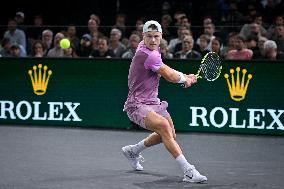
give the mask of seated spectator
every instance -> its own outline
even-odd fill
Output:
[[[260,37],[258,40],[258,47],[260,51],[260,56],[254,56],[253,54],[253,58],[256,59],[261,59],[264,55],[264,44],[268,39],[265,37]]]
[[[92,43],[91,45],[92,38],[90,34],[84,34],[81,38],[79,46],[76,50],[76,53],[78,57],[89,57],[92,50]]]
[[[119,13],[116,15],[115,24],[116,25],[112,26],[112,28],[116,28],[120,30],[121,32],[121,36],[122,40],[126,35],[126,32],[127,28],[125,22],[126,24],[126,18],[127,18],[125,14],[123,13]]]
[[[110,33],[109,48],[110,49],[114,52],[116,58],[117,57],[121,57],[124,52],[125,52],[126,48],[120,41],[122,34],[120,30],[115,28],[113,29],[112,29]]]
[[[212,23],[208,23],[210,24],[204,25],[204,30],[203,34],[204,34],[208,35],[210,40],[207,48],[210,52],[212,50],[211,46],[212,40],[216,37],[214,36],[215,30],[215,25]],[[200,37],[199,37],[196,42],[199,46],[200,44]]]
[[[160,47],[161,57],[164,59],[171,59],[173,58],[173,54],[168,51],[168,44],[166,40],[164,39],[162,39],[160,43]]]
[[[92,50],[91,55],[90,53],[90,58],[98,57],[103,58],[108,58],[115,57],[115,55],[112,50],[109,49],[108,44],[108,39],[107,37],[103,37],[98,39],[98,49]]]
[[[26,53],[25,50],[21,45],[17,44],[13,44],[10,49],[11,58],[12,57],[18,58],[22,57],[26,57]]]
[[[212,52],[214,52],[218,54],[221,58],[224,58],[223,45],[221,38],[217,37],[215,37],[212,41]]]
[[[194,41],[192,37],[193,36],[187,36],[183,39],[182,44],[182,50],[177,52],[176,54],[175,52],[174,58],[185,59],[200,59],[201,57],[200,53],[196,52],[198,51],[193,50]]]
[[[185,27],[184,26],[180,26],[177,31],[177,33],[178,37],[171,40],[170,41],[168,46],[169,52],[174,53],[181,50],[181,46],[182,46],[181,44],[183,39],[187,36],[191,35],[191,31]],[[179,47],[176,46],[180,45],[179,46]]]
[[[236,48],[236,36],[239,34],[235,32],[230,32],[228,35],[228,37],[226,46],[223,47],[223,56],[226,57],[227,53],[232,50],[235,50]]]
[[[45,42],[44,44],[41,40],[37,40],[33,42],[31,52],[31,56],[34,57],[45,57],[46,55],[47,48],[45,44]]]
[[[67,28],[67,33],[66,37],[70,40],[72,46],[76,49],[78,48],[80,43],[80,39],[77,36],[77,29],[75,25],[69,25]]]
[[[183,11],[177,10],[174,14],[174,19],[175,19],[174,23],[175,21],[174,26],[178,27],[181,26],[181,17],[186,16],[186,15]]]
[[[277,44],[272,40],[267,40],[264,44],[264,57],[262,58],[269,60],[281,60],[279,59],[283,60],[284,58],[284,54],[278,51],[277,48]]]
[[[236,50],[231,50],[227,53],[226,58],[226,59],[233,60],[248,60],[252,59],[253,54],[252,50],[246,48],[245,45],[245,41],[243,37],[239,35],[236,38]]]
[[[54,47],[49,50],[47,54],[47,57],[71,57],[68,52],[68,49],[62,49],[60,46],[60,41],[65,37],[63,33],[59,32],[55,35],[53,42],[54,46]]]
[[[274,19],[274,21],[272,25],[271,24],[267,31],[268,35],[267,37],[270,39],[274,39],[275,35],[275,29],[277,26],[281,26],[284,25],[284,19],[282,15],[276,15]]]
[[[124,53],[123,52],[122,58],[132,59],[135,53],[139,43],[141,40],[141,38],[136,34],[132,34],[129,39],[130,42],[130,46],[128,50]]]
[[[11,57],[11,54],[10,49],[12,45],[12,43],[10,39],[11,38],[3,38],[1,42],[0,55],[0,57]]]
[[[246,43],[246,47],[251,50],[252,50],[253,54],[253,57],[251,58],[256,59],[261,56],[260,53],[260,51],[258,45],[258,41],[259,41],[257,36],[251,35],[249,36],[248,37],[245,43]]]
[[[279,52],[280,51],[284,53],[284,26],[282,25],[280,26],[276,26],[275,30],[275,34],[274,38],[271,38],[276,42],[277,46]]]
[[[267,33],[266,29],[263,27],[262,16],[258,14],[254,16],[254,21],[249,24],[244,24],[239,34],[240,35],[246,40],[249,37],[247,36],[254,35],[259,37],[262,36],[266,36],[267,34]]]
[[[170,41],[173,37],[172,31],[171,26],[170,28],[172,21],[172,17],[168,14],[166,14],[162,16],[161,21],[161,25],[163,33],[163,38],[168,41]]]
[[[47,53],[53,46],[53,32],[49,29],[47,29],[42,32],[42,36],[41,38],[43,42],[47,48]]]
[[[20,45],[26,50],[26,35],[24,31],[20,29],[17,28],[17,22],[13,19],[9,19],[8,23],[8,27],[5,33],[4,34],[4,38],[9,38],[12,43],[16,43]]]
[[[200,44],[196,46],[196,49],[195,50],[200,53],[202,57],[209,52],[211,52],[207,49],[209,48],[208,46],[210,42],[210,36],[206,34],[202,34],[199,38],[200,40]]]
[[[99,16],[93,14],[90,17],[89,21],[88,19],[88,26],[89,34],[91,34],[92,36],[93,32],[97,32],[98,33],[98,37],[101,37],[105,35],[99,30],[100,23],[100,19]]]

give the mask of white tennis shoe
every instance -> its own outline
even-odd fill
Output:
[[[194,166],[192,166],[187,170],[185,171],[183,181],[186,182],[197,183],[201,183],[207,181],[207,177],[202,175],[196,170]]]
[[[137,154],[133,152],[132,147],[132,145],[127,146],[123,147],[122,148],[122,152],[125,157],[129,160],[131,166],[134,170],[141,171],[143,170],[143,167],[141,165],[139,161],[144,162],[144,158],[141,155],[141,153]]]

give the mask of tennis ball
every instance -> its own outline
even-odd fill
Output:
[[[62,49],[66,49],[70,47],[70,41],[66,38],[62,39],[60,42],[60,46]]]

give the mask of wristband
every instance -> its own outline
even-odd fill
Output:
[[[178,83],[183,83],[187,80],[186,79],[183,73],[175,70],[175,71],[180,77],[180,81],[179,79]]]

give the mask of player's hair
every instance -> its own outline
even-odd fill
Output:
[[[157,26],[154,24],[152,24],[148,26],[148,29],[152,28],[150,29],[154,30],[158,30]]]

